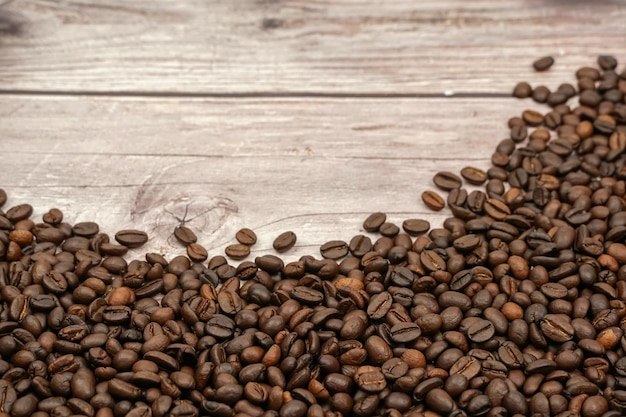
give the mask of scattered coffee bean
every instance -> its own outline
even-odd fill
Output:
[[[197,236],[192,230],[185,226],[179,226],[174,229],[174,235],[177,240],[182,244],[186,246],[197,242]]]
[[[532,88],[530,84],[526,82],[520,82],[514,87],[512,95],[517,98],[527,98],[531,96],[532,94]]]
[[[245,228],[243,228],[238,231],[237,232],[235,237],[238,242],[244,245],[250,246],[254,245],[257,241],[257,237],[255,233],[251,229]]]
[[[421,198],[425,205],[430,209],[434,211],[438,211],[442,210],[445,206],[445,201],[440,195],[433,191],[429,191],[422,192]]]
[[[438,173],[433,177],[433,181],[436,186],[442,190],[446,191],[450,191],[456,188],[460,188],[462,185],[462,180],[455,174],[447,171],[443,171]]]
[[[283,233],[276,237],[273,243],[273,248],[278,252],[284,252],[290,249],[295,245],[297,238],[294,232],[288,231]]]
[[[461,170],[461,176],[469,183],[475,185],[481,185],[486,182],[487,178],[486,172],[480,169],[472,167],[466,167]]]
[[[545,71],[549,69],[554,63],[554,58],[550,56],[545,56],[533,62],[533,66],[536,71]]]
[[[249,246],[241,244],[234,244],[226,247],[225,250],[226,255],[232,259],[239,260],[243,259],[250,255],[250,250]]]
[[[115,239],[121,244],[130,248],[136,248],[141,246],[148,241],[148,237],[146,233],[142,231],[138,230],[123,230],[115,233]]]
[[[381,225],[385,223],[386,219],[386,214],[379,212],[375,212],[377,213],[373,213],[366,218],[363,224],[363,229],[368,232],[377,232]]]

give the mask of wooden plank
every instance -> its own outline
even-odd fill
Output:
[[[384,211],[397,225],[407,218],[420,217],[440,226],[447,213],[432,214],[420,201],[421,191],[433,188],[432,177],[439,169],[457,171],[467,164],[487,169],[489,157],[497,142],[508,135],[505,121],[530,103],[512,99],[405,99],[399,100],[377,99],[143,99],[139,98],[0,96],[0,152],[3,175],[1,185],[11,196],[6,208],[25,201],[34,205],[36,220],[50,207],[62,208],[69,222],[96,220],[108,234],[128,227],[145,229],[152,237],[146,248],[171,256],[183,250],[171,237],[172,229],[184,219],[212,254],[221,254],[240,227],[252,227],[260,237],[252,256],[271,252],[271,240],[283,231],[292,230],[299,236],[298,246],[286,255],[287,260],[317,252],[317,246],[331,239],[349,239],[361,231],[362,220],[372,211]]]
[[[384,3],[359,0],[325,1],[217,1],[193,0],[173,1],[82,0],[60,2],[52,0],[18,0],[0,9],[0,90],[131,92],[182,94],[396,94],[509,93],[516,81],[525,79],[554,88],[567,79],[572,81],[575,67],[594,64],[597,54],[616,54],[623,62],[626,58],[622,45],[626,40],[626,2],[620,0],[591,2],[558,0],[495,0],[469,1],[402,0]],[[533,73],[530,63],[542,55],[557,55],[557,62],[550,72]]]

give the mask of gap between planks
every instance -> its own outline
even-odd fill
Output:
[[[94,90],[76,91],[32,90],[22,90],[0,89],[0,95],[33,96],[46,96],[77,97],[81,96],[94,97],[113,97],[122,98],[127,97],[150,98],[172,98],[176,99],[185,98],[240,98],[244,99],[257,98],[300,98],[369,99],[406,99],[449,98],[453,99],[464,98],[484,99],[507,98],[511,97],[510,93],[467,92],[457,93],[355,93],[294,91],[288,92],[254,92],[256,91],[237,93],[202,92],[181,91],[177,92],[159,91],[98,91]]]

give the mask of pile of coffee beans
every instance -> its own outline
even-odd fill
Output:
[[[32,205],[20,204],[0,212],[0,417],[151,417],[322,417],[551,416],[614,417],[626,415],[626,334],[626,71],[618,73],[615,58],[602,56],[597,67],[577,70],[578,85],[563,84],[552,92],[546,87],[519,83],[512,94],[552,106],[546,114],[530,109],[509,120],[510,137],[497,144],[489,170],[471,167],[435,174],[433,183],[440,191],[426,191],[421,198],[434,211],[448,206],[453,216],[435,229],[424,219],[405,219],[399,227],[383,213],[373,213],[363,222],[363,231],[348,242],[337,240],[324,243],[317,254],[286,263],[274,254],[233,265],[228,260],[245,260],[258,238],[252,229],[240,229],[225,255],[209,256],[195,232],[183,225],[173,231],[176,240],[187,247],[187,255],[168,260],[154,252],[130,261],[125,258],[128,249],[141,246],[149,237],[140,230],[123,230],[110,237],[91,221],[68,225],[61,211],[52,208],[38,224],[31,219]],[[297,235],[289,230],[274,239],[276,252],[290,251]],[[548,70],[555,60],[544,58],[533,64],[538,71]],[[0,189],[0,208],[6,203],[6,193]]]

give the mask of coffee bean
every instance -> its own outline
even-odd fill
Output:
[[[453,189],[462,187],[462,180],[455,174],[451,172],[446,171],[442,171],[433,176],[433,181],[436,186],[442,190],[446,191],[450,191]]]
[[[250,250],[249,246],[241,244],[234,244],[226,247],[225,250],[226,255],[231,258],[236,260],[240,260],[245,258],[250,255]]]
[[[386,215],[380,212],[376,212],[371,214],[364,220],[363,225],[363,229],[368,232],[374,232],[378,231],[379,227],[386,221]]]
[[[378,294],[375,294],[370,300],[369,304],[367,308],[367,314],[371,319],[376,320],[383,318],[387,313],[393,304],[393,300],[391,296],[388,292],[385,291]]]
[[[19,204],[21,205],[14,206],[7,210],[4,216],[11,222],[15,224],[20,221],[28,218],[32,215],[33,211],[33,207],[29,204]]]
[[[146,233],[142,231],[138,230],[123,230],[116,233],[115,236],[116,241],[125,246],[129,248],[133,248],[140,247],[148,241],[148,237]]]
[[[187,246],[187,254],[190,259],[195,262],[201,262],[205,261],[208,257],[208,253],[206,249],[202,246],[197,243],[192,243]]]
[[[295,244],[297,239],[295,233],[291,232],[292,231],[288,231],[281,234],[274,240],[273,245],[274,249],[279,252],[283,252],[288,250],[292,248]]]
[[[514,87],[512,95],[517,98],[527,98],[531,96],[532,92],[532,88],[529,83],[525,82],[520,82]]]
[[[356,235],[351,239],[348,247],[351,254],[356,257],[359,258],[363,257],[368,252],[372,251],[373,247],[371,240],[369,237],[362,235]]]
[[[358,387],[364,391],[370,393],[377,393],[382,391],[387,386],[385,378],[380,368],[372,366],[360,366],[357,370],[354,376],[355,381]]]
[[[72,232],[74,235],[86,237],[91,237],[95,235],[99,232],[99,227],[97,223],[91,222],[81,222],[76,224],[72,228]]]
[[[244,245],[250,246],[254,245],[257,241],[257,237],[255,233],[250,229],[246,228],[242,228],[236,233],[235,237],[238,242]]]
[[[541,321],[540,326],[543,333],[548,339],[558,343],[563,343],[572,339],[574,335],[574,329],[571,324],[571,320],[565,314],[547,314]]]
[[[197,242],[197,237],[195,233],[189,228],[181,225],[182,226],[177,226],[174,230],[174,237],[182,244],[186,246]]]
[[[342,258],[347,255],[349,250],[348,245],[345,241],[335,240],[334,241],[330,241],[324,244],[320,248],[320,253],[324,259],[330,259],[335,259],[334,260]]]
[[[539,72],[548,70],[553,64],[554,62],[554,58],[550,56],[545,56],[533,62],[533,66],[535,70]]]
[[[469,183],[475,185],[481,185],[487,180],[487,176],[486,172],[480,169],[473,167],[466,167],[461,170],[461,176]]]
[[[398,323],[391,327],[389,331],[392,340],[397,343],[406,343],[414,340],[418,338],[421,334],[421,330],[417,324],[409,322],[404,323]]]
[[[435,412],[447,415],[456,407],[454,401],[447,392],[440,388],[436,388],[429,391],[425,396],[425,400],[427,405]]]
[[[487,320],[478,320],[467,329],[467,334],[468,338],[474,342],[480,343],[485,342],[490,339],[495,333],[495,329],[494,324]]]
[[[407,233],[412,236],[418,236],[427,232],[430,228],[430,224],[428,221],[421,219],[408,219],[403,221],[402,226],[403,230]]]
[[[430,190],[422,193],[421,198],[425,205],[430,209],[436,211],[442,210],[445,206],[445,202],[441,196],[435,192]]]

